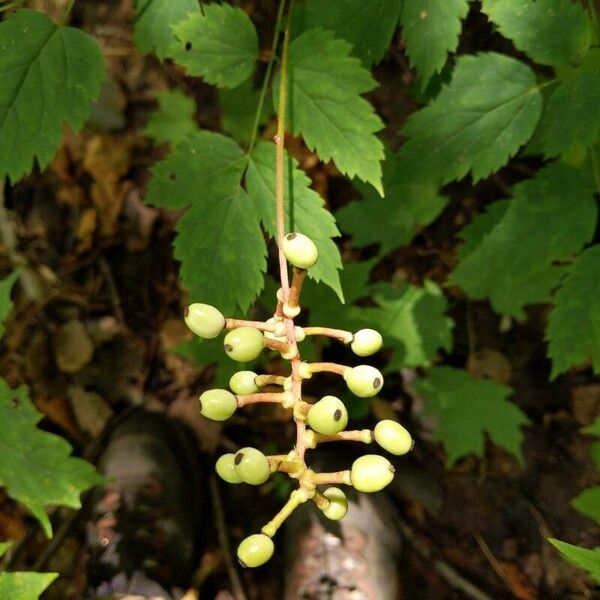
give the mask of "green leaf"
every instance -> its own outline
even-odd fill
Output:
[[[441,71],[446,62],[448,53],[456,50],[461,29],[461,20],[467,15],[469,8],[468,0],[447,0],[440,2],[433,0],[411,0],[403,2],[400,22],[408,56],[412,65],[416,68],[421,80],[421,90],[425,88],[432,75]]]
[[[286,231],[295,231],[303,233],[313,240],[319,250],[319,260],[308,272],[309,276],[317,281],[322,281],[333,289],[343,301],[343,294],[340,284],[339,271],[342,267],[341,257],[333,238],[340,235],[332,215],[324,207],[324,200],[310,187],[310,180],[298,166],[296,160],[288,156],[285,165],[284,179],[287,183],[285,187],[287,191],[285,206],[286,212]],[[275,147],[273,143],[262,142],[255,147],[251,155],[246,176],[247,191],[266,230],[272,236],[276,235],[275,191]]]
[[[572,506],[582,514],[594,520],[600,524],[600,486],[594,486],[584,490],[571,501]]]
[[[451,283],[459,286],[473,299],[488,298],[497,312],[523,318],[523,305],[548,301],[551,293],[564,274],[564,268],[553,265],[554,261],[569,258],[591,239],[595,227],[597,212],[590,181],[580,172],[562,163],[553,163],[538,172],[536,177],[513,186],[513,198],[497,223],[482,239],[479,245],[463,257],[451,276]],[[569,198],[569,209],[565,210],[565,198]]]
[[[360,248],[373,244],[380,244],[380,254],[385,254],[398,247],[409,243],[420,229],[432,222],[446,206],[448,199],[438,194],[438,186],[433,183],[416,183],[407,181],[403,167],[393,156],[388,155],[383,165],[383,184],[385,199],[380,197],[371,186],[357,182],[356,188],[362,193],[363,201],[352,201],[337,211],[336,218],[341,228],[353,237],[353,246]]]
[[[58,577],[58,573],[17,572],[0,572],[0,597],[3,600],[37,600],[44,590]]]
[[[175,145],[187,136],[198,129],[194,116],[196,107],[194,100],[179,90],[175,89],[162,92],[158,95],[158,108],[153,111],[144,129],[144,133],[159,143],[168,143]]]
[[[502,219],[511,203],[511,200],[500,200],[487,205],[482,213],[477,214],[472,221],[462,228],[457,236],[465,243],[459,249],[458,254],[461,260],[465,259],[469,255],[473,253],[480,246],[484,239]]]
[[[425,281],[422,288],[405,283],[397,290],[388,285],[380,285],[374,298],[380,309],[363,309],[371,312],[375,328],[382,332],[385,346],[392,346],[395,351],[390,363],[391,367],[415,367],[428,365],[439,349],[449,350],[452,344],[452,320],[446,316],[447,302],[439,287],[433,281]]]
[[[384,158],[383,145],[375,135],[384,125],[368,102],[361,95],[375,88],[376,84],[369,71],[362,66],[359,59],[350,56],[351,47],[348,42],[334,37],[333,33],[319,29],[313,29],[302,34],[291,43],[289,59],[289,111],[291,128],[294,134],[301,133],[308,147],[324,161],[333,160],[339,170],[350,177],[357,177],[371,184],[382,194],[380,161]],[[273,93],[277,94],[278,85],[275,81]]]
[[[575,261],[568,275],[554,297],[554,307],[550,313],[546,330],[546,339],[548,343],[548,355],[552,361],[552,378],[591,357],[594,373],[600,373],[600,279],[597,275],[600,271],[600,245],[595,245],[580,254]],[[564,218],[571,212],[571,208],[563,214]]]
[[[580,71],[572,73],[559,83],[557,88],[549,97],[536,132],[544,154],[549,157],[557,156],[565,153],[572,149],[574,145],[588,146],[597,141],[600,134],[600,111],[598,107],[600,95],[600,74]]]
[[[14,270],[12,273],[2,280],[0,280],[0,337],[3,335],[5,330],[4,323],[12,309],[12,304],[10,296],[12,288],[19,275],[18,270]]]
[[[473,453],[483,458],[485,447],[485,432],[489,435],[491,441],[513,454],[522,463],[521,444],[523,436],[521,426],[530,423],[523,412],[513,403],[507,400],[512,391],[509,387],[488,379],[475,379],[467,371],[446,366],[433,368],[425,378],[416,380],[411,384],[419,394],[423,396],[427,402],[426,413],[439,419],[434,436],[445,444],[448,464],[453,465],[459,458]]]
[[[58,26],[42,13],[23,8],[15,12],[0,24],[0,179],[8,176],[14,182],[32,170],[34,159],[43,170],[53,157],[61,141],[65,122],[76,132],[80,129],[90,112],[92,103],[98,95],[104,78],[103,58],[96,42],[81,30],[69,27]]]
[[[413,180],[446,182],[464,177],[470,171],[475,181],[484,178],[504,165],[530,137],[540,116],[542,101],[533,70],[522,62],[510,57],[494,53],[483,53],[476,55],[464,55],[458,58],[451,81],[431,104],[412,114],[402,132],[410,138],[400,150],[399,157]]]
[[[383,57],[392,39],[396,26],[401,5],[400,0],[347,0],[331,3],[325,11],[322,0],[307,0],[298,6],[294,14],[294,30],[305,31],[312,28],[321,28],[332,31],[337,36],[345,39],[353,45],[353,54],[361,58],[367,66],[380,61]]]
[[[260,94],[258,90],[253,87],[252,81],[248,80],[241,85],[233,89],[219,89],[218,96],[220,111],[220,119],[221,129],[239,142],[248,143],[252,135],[254,122]],[[266,96],[264,101],[259,119],[259,125],[264,125],[273,112],[271,97]]]
[[[266,262],[266,249],[258,218],[252,202],[239,184],[248,159],[233,140],[222,135],[205,131],[199,131],[191,135],[178,145],[166,159],[156,164],[152,169],[153,177],[149,185],[147,202],[167,208],[190,208],[178,221],[175,243],[175,257],[182,262],[180,274],[192,300],[213,304],[226,314],[232,314],[238,311],[245,312],[262,288]]]
[[[35,426],[43,416],[35,410],[28,398],[27,390],[22,387],[12,391],[3,379],[0,379],[0,485],[6,487],[8,494],[25,505],[39,521],[48,537],[52,536],[52,527],[43,507],[58,504],[77,509],[81,507],[79,496],[81,492],[103,481],[91,465],[80,459],[69,456],[72,448],[62,437],[41,431]]]
[[[134,25],[134,41],[138,49],[145,54],[153,52],[162,60],[172,56],[176,47],[176,39],[171,27],[186,18],[190,13],[199,12],[198,0],[136,0],[137,13]]]
[[[581,4],[566,0],[482,0],[482,9],[497,26],[501,34],[512,40],[516,47],[527,54],[535,61],[541,64],[553,66],[568,65],[581,59],[589,47],[591,40],[591,25],[588,17]]]
[[[580,568],[585,570],[598,582],[600,582],[600,547],[593,549],[587,549],[563,542],[556,539],[549,538],[548,541],[557,548],[568,561]]]
[[[194,12],[185,20],[172,27],[179,42],[178,47],[173,57],[176,62],[186,68],[189,75],[203,77],[207,83],[226,88],[235,88],[249,78],[253,73],[259,50],[258,36],[253,24],[247,14],[239,8],[234,8],[229,4],[214,4],[203,5],[202,12]]]

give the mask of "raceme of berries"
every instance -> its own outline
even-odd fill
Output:
[[[294,419],[297,431],[295,447],[286,454],[266,456],[259,448],[245,447],[234,453],[226,453],[217,459],[216,468],[218,475],[228,483],[262,485],[274,472],[285,473],[298,484],[279,512],[258,533],[250,535],[240,543],[237,552],[240,563],[248,568],[263,565],[274,553],[272,538],[289,515],[302,503],[312,500],[326,517],[333,520],[343,519],[348,509],[348,500],[340,486],[349,485],[362,492],[374,492],[382,489],[392,481],[395,469],[387,458],[373,454],[364,455],[353,462],[350,469],[333,472],[316,472],[306,464],[305,451],[322,443],[350,441],[369,444],[376,443],[387,452],[397,455],[406,454],[412,447],[412,439],[408,431],[393,420],[383,420],[373,429],[347,430],[348,412],[343,402],[335,396],[326,395],[314,403],[307,402],[302,395],[302,382],[323,373],[334,373],[343,378],[350,391],[362,398],[372,397],[380,391],[384,382],[381,372],[372,366],[364,364],[352,367],[335,363],[302,361],[297,344],[307,336],[327,336],[349,346],[357,356],[368,356],[382,348],[382,336],[374,329],[361,329],[355,333],[327,327],[298,327],[293,320],[300,311],[299,300],[307,269],[315,264],[318,258],[317,246],[300,232],[281,237],[280,249],[291,265],[292,279],[290,284],[287,271],[277,294],[277,303],[273,316],[263,322],[226,318],[216,309],[205,304],[194,303],[186,310],[186,323],[193,332],[205,338],[215,337],[222,329],[227,331],[223,343],[225,351],[232,359],[244,362],[256,359],[265,348],[277,352],[290,366],[289,372],[281,375],[261,374],[247,370],[236,372],[229,381],[230,391],[222,389],[207,390],[200,397],[200,412],[206,417],[220,421],[226,420],[238,409],[249,404],[274,403],[290,410],[290,418]]]

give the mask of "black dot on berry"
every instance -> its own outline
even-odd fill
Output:
[[[188,41],[188,42],[185,43],[185,49],[186,51],[190,51],[192,48],[192,43]]]
[[[373,386],[375,390],[381,386],[381,379],[378,377],[376,377],[373,381]]]
[[[233,350],[233,346],[229,344],[224,344],[224,348],[225,352],[231,352]]]
[[[169,177],[169,179],[173,181],[176,180],[176,174],[174,173],[170,173],[168,177]]]
[[[339,421],[341,419],[342,413],[341,409],[336,409],[336,411],[334,413],[333,417],[335,421]]]
[[[234,460],[234,464],[238,466],[243,459],[243,455],[244,456],[242,452],[238,452],[235,456]]]
[[[286,239],[289,240],[293,240],[298,235],[295,233],[290,233],[286,235]]]

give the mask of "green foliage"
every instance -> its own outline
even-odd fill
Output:
[[[521,444],[523,435],[520,427],[529,423],[528,419],[516,405],[506,400],[512,391],[509,387],[488,379],[475,379],[466,371],[446,366],[433,368],[425,378],[417,380],[411,384],[415,389],[427,402],[426,413],[439,419],[434,433],[436,438],[444,443],[449,465],[453,464],[460,458],[471,453],[484,457],[485,441],[486,432],[491,441],[515,455],[518,460],[522,462]]]
[[[350,56],[351,46],[346,41],[335,38],[331,32],[313,28],[298,37],[290,44],[289,71],[289,108],[290,126],[294,134],[301,133],[308,148],[316,151],[323,161],[333,160],[339,170],[350,177],[355,177],[372,184],[382,195],[381,172],[381,162],[384,157],[383,145],[375,135],[384,125],[369,103],[361,95],[374,89],[376,84],[369,71],[363,67],[358,59]],[[274,92],[278,90],[277,81],[274,86]]]
[[[410,138],[401,148],[399,156],[407,171],[415,180],[446,182],[464,177],[470,171],[475,181],[489,175],[504,165],[530,137],[540,116],[542,101],[533,70],[521,61],[495,53],[482,53],[475,56],[465,55],[458,58],[451,82],[443,88],[437,97],[430,105],[411,115],[402,132]]]
[[[552,360],[552,379],[572,366],[580,363],[591,357],[594,373],[600,373],[600,280],[598,276],[600,269],[600,245],[595,245],[581,253],[574,263],[563,284],[557,292],[554,299],[554,307],[549,316],[546,337],[548,344],[548,355]]]
[[[563,542],[556,539],[549,538],[549,542],[558,549],[563,556],[570,562],[580,568],[585,570],[598,582],[600,582],[600,548],[591,549],[587,549]]]
[[[412,0],[403,2],[400,20],[402,27],[402,32],[406,45],[406,51],[412,64],[420,75],[421,89],[425,88],[433,74],[440,72],[446,62],[448,53],[456,50],[461,29],[461,20],[467,15],[469,7],[468,0],[446,0],[440,3],[434,0]]]
[[[592,487],[585,489],[577,496],[571,502],[574,508],[584,515],[594,520],[600,524],[600,486],[592,486]]]
[[[62,437],[38,430],[35,426],[42,417],[29,401],[26,389],[22,387],[16,390],[11,390],[4,380],[0,379],[0,485],[6,487],[8,494],[25,505],[39,521],[47,535],[51,537],[52,527],[44,509],[48,505],[59,504],[75,508],[80,508],[80,493],[94,485],[101,483],[102,479],[89,464],[81,459],[70,457],[71,447]]]
[[[199,5],[198,0],[136,0],[136,6],[137,12],[134,23],[134,41],[139,50],[144,53],[154,52],[162,60],[173,55],[176,47],[176,39],[171,27],[191,14],[199,11]]]
[[[99,47],[91,37],[79,30],[70,27],[58,26],[41,13],[26,8],[11,14],[0,26],[0,178],[9,177],[14,182],[30,172],[36,159],[42,170],[50,162],[60,143],[65,122],[77,131],[90,113],[91,105],[99,93],[104,74],[103,61]]]
[[[2,280],[0,280],[0,338],[4,333],[4,322],[8,316],[12,308],[11,297],[11,291],[14,284],[20,273],[16,270]]]
[[[168,143],[175,145],[181,141],[187,136],[198,129],[194,117],[196,108],[194,100],[179,90],[168,90],[158,94],[158,108],[151,115],[144,129],[144,133],[159,143]]]
[[[323,0],[307,0],[299,5],[295,13],[294,32],[303,31],[313,28],[322,28],[334,32],[337,37],[343,38],[353,45],[353,54],[361,58],[367,66],[378,62],[382,59],[395,31],[401,5],[400,0],[347,0],[331,3],[324,11]]]
[[[53,573],[7,572],[0,572],[0,597],[4,600],[37,600],[39,596],[52,582],[59,574]],[[0,559],[5,554],[10,547],[11,543],[0,543]]]
[[[234,88],[244,82],[252,75],[258,54],[258,36],[253,24],[244,11],[226,4],[214,4],[203,5],[202,12],[194,12],[185,20],[176,24],[172,28],[179,42],[178,48],[174,53],[174,58],[177,63],[185,67],[190,75],[201,77],[208,83],[226,88]]]
[[[503,213],[489,231],[485,232],[476,246],[472,239],[472,232],[481,225],[477,224],[465,235],[471,238],[470,252],[463,248],[460,262],[450,280],[464,289],[470,297],[476,299],[489,298],[495,311],[521,318],[524,304],[549,301],[551,290],[557,286],[565,270],[554,265],[555,261],[568,258],[580,249],[593,235],[597,214],[591,182],[580,172],[562,163],[553,163],[541,170],[535,177],[514,186],[512,200],[507,206],[503,203],[498,211]],[[570,199],[569,211],[565,211],[564,199],[567,195]],[[491,220],[488,215],[485,222],[486,227]]]
[[[512,40],[516,47],[540,64],[555,66],[569,65],[580,60],[587,50],[591,42],[591,28],[589,19],[581,4],[566,0],[482,0],[483,10],[497,26],[502,35]]]

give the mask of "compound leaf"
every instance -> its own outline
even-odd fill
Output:
[[[600,279],[597,275],[600,271],[600,245],[595,245],[583,252],[577,257],[568,275],[554,297],[554,307],[550,313],[546,330],[546,339],[548,343],[548,355],[552,361],[552,378],[591,357],[594,373],[600,373]],[[563,216],[568,216],[564,211]]]
[[[171,27],[186,18],[190,13],[199,12],[198,0],[136,0],[137,13],[134,24],[134,41],[139,50],[144,53],[153,52],[162,60],[173,55],[176,47],[176,39]]]
[[[342,267],[341,257],[333,238],[340,235],[332,215],[324,206],[324,202],[317,192],[310,188],[310,180],[298,166],[294,158],[287,157],[285,168],[286,194],[285,208],[286,212],[286,231],[297,231],[306,235],[314,241],[319,251],[319,259],[315,265],[308,270],[308,275],[317,281],[322,281],[334,290],[343,302],[343,294],[340,282],[339,271]],[[246,176],[246,187],[258,214],[267,232],[272,236],[276,236],[275,190],[275,144],[262,142],[255,147],[251,155]]]
[[[147,199],[149,203],[168,208],[190,208],[178,221],[175,245],[175,257],[182,262],[180,274],[192,300],[213,304],[226,314],[231,314],[239,310],[245,312],[262,288],[266,262],[266,249],[257,214],[249,197],[239,186],[247,159],[237,144],[231,139],[216,133],[201,131],[192,134],[179,144],[167,158],[154,166]]]
[[[483,458],[485,447],[485,433],[489,434],[490,440],[513,454],[522,462],[521,444],[523,436],[521,426],[530,423],[523,412],[513,403],[507,400],[512,391],[509,387],[488,379],[475,379],[467,371],[446,366],[433,368],[426,377],[415,381],[411,384],[415,389],[427,402],[426,412],[439,420],[435,433],[437,439],[443,442],[446,450],[448,464],[453,465],[460,457],[473,453]]]
[[[440,72],[446,62],[448,53],[456,50],[461,29],[461,20],[467,15],[469,8],[469,0],[447,0],[440,2],[433,0],[411,0],[403,3],[400,18],[402,33],[406,46],[406,51],[412,64],[416,69],[421,79],[421,90],[425,88],[433,74]]]
[[[458,58],[451,82],[445,86],[432,104],[412,114],[402,132],[410,138],[399,151],[399,158],[413,179],[445,183],[454,179],[460,179],[470,172],[476,181],[501,168],[530,137],[540,116],[542,101],[533,70],[519,60],[495,53],[482,53],[477,55],[465,55]]]
[[[489,298],[495,311],[517,317],[523,317],[523,305],[548,301],[552,290],[564,274],[564,268],[554,265],[554,261],[568,258],[590,240],[594,231],[597,211],[590,181],[577,170],[562,163],[553,163],[541,170],[534,178],[513,186],[514,196],[506,208],[502,204],[503,215],[487,234],[483,236],[480,244],[463,257],[451,276],[451,282],[459,286],[473,299]],[[565,211],[565,198],[569,198],[569,208]]]
[[[377,63],[382,59],[392,39],[400,11],[401,3],[397,0],[348,0],[332,3],[324,11],[322,0],[307,0],[299,6],[294,15],[295,19],[294,26],[302,31],[320,27],[334,32],[337,37],[343,38],[353,45],[353,54],[361,58],[366,65]]]
[[[175,89],[161,92],[158,96],[158,107],[151,115],[144,129],[144,133],[159,143],[168,143],[175,145],[187,136],[198,129],[194,116],[196,107],[194,100],[179,90]]]
[[[377,86],[369,71],[362,66],[360,60],[350,55],[351,45],[344,40],[335,38],[333,33],[319,29],[313,29],[303,33],[291,43],[289,59],[289,111],[291,128],[294,134],[301,133],[309,149],[316,151],[323,161],[333,160],[340,171],[351,177],[356,177],[371,184],[382,194],[380,163],[384,157],[383,145],[375,135],[384,125],[368,102],[360,96]],[[273,89],[277,95],[278,86],[276,81]]]
[[[527,54],[535,61],[541,64],[553,66],[568,65],[581,59],[589,47],[591,40],[591,28],[590,21],[581,4],[566,0],[482,0],[482,9],[497,26],[502,35],[512,40],[516,47]]]
[[[203,5],[203,10],[189,15],[187,19],[172,27],[179,43],[173,57],[176,62],[185,67],[190,75],[203,77],[206,82],[223,88],[235,88],[249,78],[253,73],[259,50],[257,32],[251,20],[243,10],[227,4],[214,4]]]
[[[92,103],[99,94],[104,75],[103,59],[99,47],[91,37],[78,29],[57,25],[41,13],[26,8],[15,12],[0,24],[0,143],[0,179],[8,175],[14,182],[30,172],[36,159],[42,170],[51,161],[62,139],[64,123],[68,123],[76,131],[80,129],[90,112]]]
[[[600,547],[593,549],[587,549],[560,541],[556,539],[549,538],[548,541],[559,550],[564,557],[570,562],[578,567],[587,571],[596,581],[600,583]]]
[[[8,494],[25,505],[38,520],[47,536],[51,537],[52,531],[51,524],[44,509],[45,506],[58,504],[77,509],[81,506],[79,496],[81,492],[103,481],[91,465],[84,461],[70,456],[72,448],[62,437],[42,431],[35,426],[43,416],[35,410],[28,398],[27,390],[22,387],[15,390],[10,389],[5,381],[0,378],[0,485],[6,487]]]

